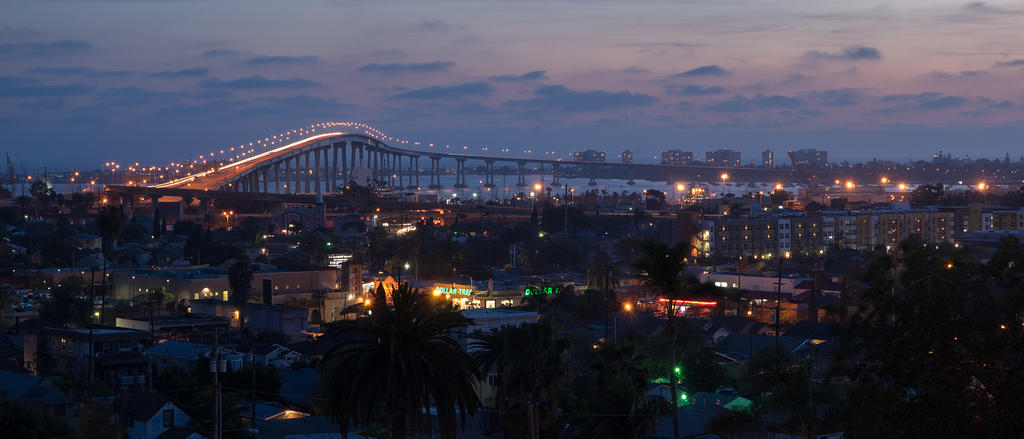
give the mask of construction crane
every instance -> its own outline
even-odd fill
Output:
[[[786,152],[791,161],[793,166],[796,170],[803,181],[807,185],[808,189],[818,189],[817,179],[816,175],[808,176],[803,169],[802,162],[798,161],[794,156],[794,152],[790,150]]]

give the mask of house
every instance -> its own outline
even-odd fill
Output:
[[[0,398],[5,398],[15,400],[30,406],[40,407],[44,414],[59,419],[67,420],[71,417],[75,405],[73,401],[63,393],[54,387],[49,379],[36,377],[26,374],[0,370]]]
[[[783,336],[796,338],[807,339],[817,343],[835,340],[835,335],[833,331],[833,324],[829,322],[818,322],[802,321],[795,324],[782,334]]]
[[[314,208],[300,207],[285,210],[272,214],[269,221],[269,227],[273,232],[290,233],[295,233],[303,231],[314,231],[326,227],[327,223],[326,218],[326,212],[323,203],[318,203]]]
[[[174,340],[168,340],[151,347],[146,352],[151,359],[154,367],[160,371],[169,366],[175,366],[187,370],[193,369],[200,358],[209,358],[214,347],[205,345]],[[221,346],[218,350],[218,356],[222,359],[227,361],[227,367],[231,370],[241,370],[249,362],[246,355]]]
[[[96,326],[92,329],[84,328],[63,328],[41,327],[29,329],[24,332],[23,366],[36,376],[52,371],[57,372],[68,372],[79,378],[90,379],[90,372],[96,380],[105,382],[116,388],[144,388],[146,384],[148,359],[143,355],[144,347],[152,337],[144,331],[106,326]]]
[[[523,323],[535,323],[540,319],[540,315],[535,312],[529,311],[520,311],[497,308],[477,308],[459,311],[462,316],[472,320],[473,324],[464,330],[457,331],[453,334],[455,338],[464,344],[468,344],[469,340],[469,335],[478,332],[486,332],[492,329],[507,325],[516,326]]]
[[[757,333],[763,325],[754,319],[749,317],[737,316],[717,316],[704,325],[705,332],[706,332],[714,345],[730,335],[735,334],[744,334]]]
[[[776,337],[757,334],[731,334],[723,339],[715,345],[716,352],[725,357],[740,361],[747,361],[763,349],[775,347]],[[802,338],[783,336],[779,336],[778,339],[779,346],[786,352],[794,352],[808,341]]]
[[[256,354],[256,361],[266,366],[272,367],[280,369],[286,368],[290,368],[294,363],[303,361],[304,357],[301,353],[279,344],[275,344],[262,350],[266,352],[260,353],[258,348],[254,349],[254,354]]]
[[[324,416],[308,416],[299,418],[269,420],[255,422],[255,428],[259,432],[258,437],[262,439],[342,439],[343,437],[360,438],[365,436],[350,433],[363,430],[354,425],[350,425],[347,436],[342,434],[339,425],[329,420]]]
[[[244,421],[251,422],[253,418],[253,413],[255,413],[255,421],[263,421],[293,419],[308,417],[309,413],[282,408],[279,404],[257,403],[254,409],[250,403],[244,409],[241,416]]]
[[[333,224],[333,231],[335,235],[342,236],[363,236],[369,228],[372,218],[368,215],[351,214],[343,216],[334,219]]]
[[[130,439],[151,439],[162,438],[200,439],[204,438],[189,426],[191,419],[189,415],[184,412],[165,395],[153,393],[123,396],[118,406],[118,423],[124,427],[127,431],[126,437]]]
[[[75,247],[80,250],[87,249],[97,249],[101,247],[102,243],[101,236],[84,233],[80,233],[72,237]]]
[[[222,317],[197,313],[179,315],[129,318],[116,317],[116,326],[126,328],[141,330],[151,332],[156,339],[169,339],[210,344],[215,343],[217,333],[227,333],[230,326],[230,321]]]

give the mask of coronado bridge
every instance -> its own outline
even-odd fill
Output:
[[[515,166],[516,186],[527,187],[528,165],[540,166],[545,174],[550,172],[552,186],[560,186],[560,178],[589,178],[592,185],[599,179],[622,179],[631,183],[636,179],[670,182],[681,181],[719,181],[722,174],[728,174],[731,181],[789,182],[796,178],[788,168],[769,168],[691,165],[665,165],[659,164],[571,161],[522,157],[509,157],[428,151],[392,146],[372,135],[340,132],[330,132],[315,135],[236,161],[172,180],[151,185],[150,189],[177,189],[166,194],[195,191],[210,191],[273,194],[292,194],[333,193],[349,182],[372,183],[399,189],[419,189],[424,188],[441,189],[441,176],[450,172],[442,166],[442,161],[454,162],[455,188],[466,188],[467,163],[476,164],[478,175],[482,164],[483,187],[495,188],[495,163]]]

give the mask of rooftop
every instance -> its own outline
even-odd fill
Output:
[[[520,311],[497,308],[478,308],[476,309],[470,309],[459,311],[463,316],[472,319],[477,320],[496,319],[513,317],[532,318],[539,318],[539,316],[536,312],[528,311]]]

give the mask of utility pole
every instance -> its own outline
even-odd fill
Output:
[[[252,403],[251,410],[251,427],[254,439],[256,436],[256,391],[255,393],[256,385],[256,372],[255,353],[252,349],[250,353],[251,359],[251,390],[250,394]]]
[[[90,307],[89,309],[90,313],[89,317],[90,321],[89,332],[89,360],[88,364],[89,370],[89,380],[92,384],[94,377],[94,346],[93,333],[95,320],[93,311],[94,307],[95,285],[94,279],[95,271],[95,267],[91,267],[90,288]]]
[[[568,214],[569,200],[568,196],[569,192],[569,188],[568,183],[563,185],[564,191],[563,201],[564,207],[564,228],[566,239],[569,235],[568,222]]]
[[[780,334],[781,310],[781,296],[782,274],[783,255],[780,247],[778,259],[777,278],[777,297],[775,321],[775,341],[776,349],[778,352],[780,340],[779,338]]]
[[[219,434],[219,408],[218,403],[220,398],[219,391],[219,384],[218,369],[217,365],[218,347],[216,341],[210,356],[210,370],[213,376],[213,398],[211,402],[212,411],[211,422],[211,431],[212,439],[220,439]]]
[[[226,371],[226,360],[223,364],[219,358],[219,331],[215,331],[215,343],[210,358],[210,370],[213,375],[213,400],[211,404],[213,411],[211,435],[212,433],[212,439],[222,439],[222,427],[221,423],[222,419],[221,404],[221,387],[219,374]]]

